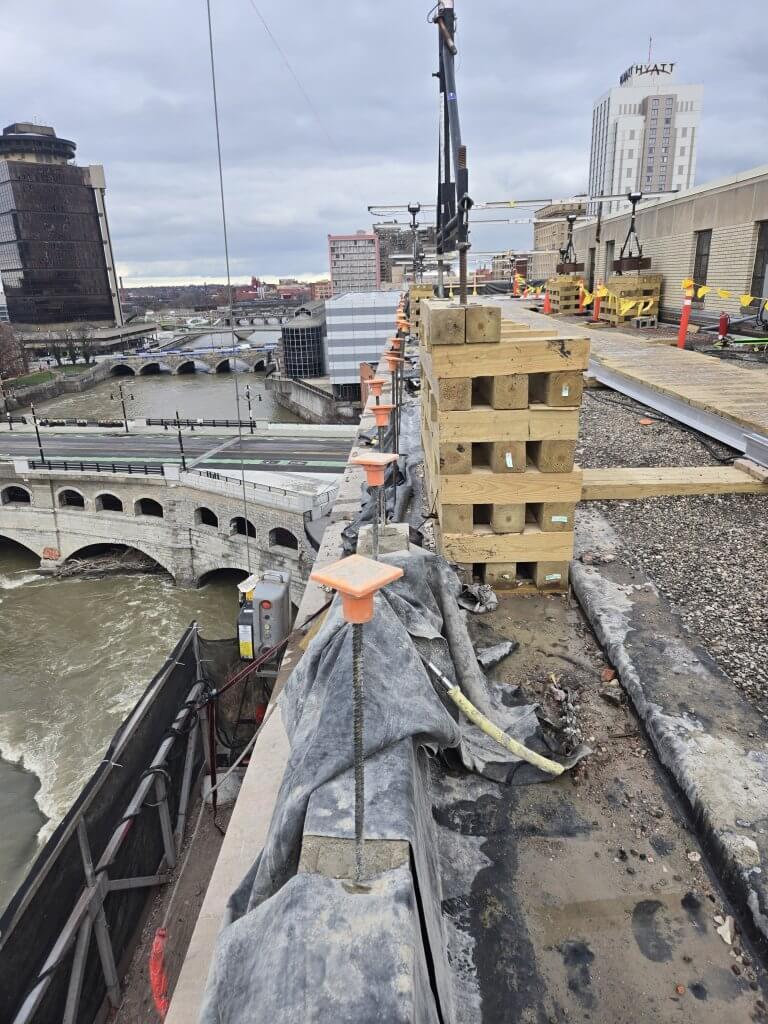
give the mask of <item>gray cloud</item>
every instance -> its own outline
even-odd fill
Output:
[[[417,199],[430,203],[434,195],[437,111],[435,29],[426,23],[427,4],[396,0],[383,4],[319,0],[312,5],[256,0],[312,101],[309,107],[247,0],[213,0],[233,274],[318,274],[326,272],[326,234],[367,225],[366,204]],[[2,92],[5,122],[33,117],[54,125],[59,134],[77,140],[79,160],[106,165],[108,204],[117,258],[126,280],[222,279],[223,268],[204,0],[131,0],[130,4],[97,4],[94,0],[5,5]],[[479,199],[566,195],[585,190],[592,103],[629,64],[646,58],[648,33],[653,33],[656,58],[677,61],[679,80],[705,82],[704,114],[699,139],[698,182],[734,173],[764,161],[766,67],[759,5],[743,0],[730,3],[649,0],[642,6],[601,2],[582,12],[562,0],[525,9],[506,0],[455,0],[460,18],[458,75],[463,129],[469,152],[473,196]],[[489,225],[473,230],[473,243],[478,250],[529,244],[529,226]]]

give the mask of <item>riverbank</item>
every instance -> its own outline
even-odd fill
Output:
[[[49,402],[64,394],[80,393],[91,388],[108,377],[110,372],[110,363],[100,362],[88,367],[55,367],[50,370],[28,375],[21,379],[29,382],[25,386],[17,387],[10,386],[14,389],[0,396],[0,413],[12,412],[16,410],[28,408],[32,403]]]

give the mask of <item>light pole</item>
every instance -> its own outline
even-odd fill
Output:
[[[123,385],[119,383],[117,386],[122,407],[124,425],[125,433],[128,434],[129,432],[127,416],[125,396],[124,394]],[[115,397],[114,393],[110,393],[110,399],[115,401]],[[133,394],[129,394],[129,398],[132,402],[134,399]]]
[[[411,216],[411,222],[413,250],[412,256],[413,260],[413,283],[417,284],[417,275],[419,259],[418,254],[418,223],[416,218],[421,209],[420,203],[409,203],[408,207],[408,211]]]
[[[251,385],[247,383],[244,390],[247,402],[250,434],[254,434],[254,430],[255,426],[252,414],[252,406]],[[260,403],[262,400],[262,396],[260,392],[256,392],[256,398]]]
[[[176,410],[175,417],[178,441],[181,457],[182,471],[186,472],[187,468],[182,436],[180,420],[178,410]]]
[[[30,405],[35,430],[40,456],[41,461],[44,466],[46,461],[44,453],[37,419],[34,404]]]

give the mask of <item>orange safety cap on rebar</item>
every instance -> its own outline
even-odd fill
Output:
[[[403,339],[399,337],[393,337],[389,339],[392,352],[393,351],[398,353],[401,349]]]
[[[398,364],[404,361],[401,357],[395,355],[389,352],[384,352],[384,358],[387,363],[389,371],[393,373],[396,369]]]
[[[382,378],[373,378],[365,382],[369,390],[377,398],[381,396],[383,386],[387,382]]]
[[[389,403],[382,403],[373,406],[371,410],[373,413],[377,427],[384,427],[388,426],[390,413],[394,408],[394,405]]]
[[[404,575],[403,568],[388,565],[356,554],[342,559],[332,564],[313,571],[310,576],[312,580],[338,591],[342,598],[342,609],[345,620],[350,623],[360,624],[370,621],[373,617],[374,604],[373,598],[376,591]]]
[[[366,451],[362,453],[356,452],[350,457],[349,464],[360,465],[365,469],[368,487],[381,486],[385,483],[385,472],[386,466],[393,462],[397,461],[397,455],[393,453],[386,453]]]

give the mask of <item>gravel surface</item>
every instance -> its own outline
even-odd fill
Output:
[[[687,627],[699,637],[720,666],[748,696],[768,720],[768,495],[706,495],[595,503],[627,544],[629,561],[642,569],[680,612]],[[634,466],[691,466],[716,464],[717,459],[732,458],[738,454],[720,444],[654,418],[659,415],[610,390],[590,390],[584,394],[579,459],[583,467]],[[640,419],[655,419],[651,425],[641,426]]]

